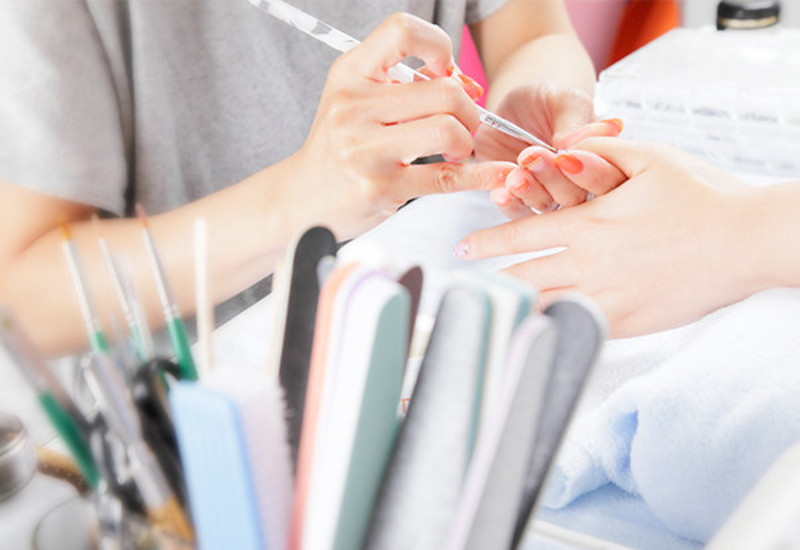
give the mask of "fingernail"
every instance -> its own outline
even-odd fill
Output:
[[[451,76],[455,73],[456,69],[455,65],[453,64],[451,64],[449,68],[447,70],[447,76]]]
[[[503,207],[507,206],[511,203],[512,197],[511,193],[504,187],[501,187],[490,190],[489,196],[491,201],[498,206]]]
[[[618,118],[612,118],[606,119],[600,121],[614,127],[616,130],[616,136],[622,133],[624,126],[624,124],[622,120]]]
[[[554,162],[553,160],[554,165],[564,172],[571,174],[579,174],[584,168],[583,163],[576,157],[568,153],[561,153],[555,157]]]
[[[504,167],[497,172],[497,180],[504,183],[510,174],[514,169],[513,167]]]
[[[467,240],[462,240],[457,244],[453,250],[454,256],[461,258],[467,257],[469,253],[469,248]]]
[[[530,171],[535,172],[541,170],[544,166],[543,160],[543,156],[539,153],[530,153],[520,159],[519,164],[524,168]]]
[[[531,181],[526,177],[524,172],[520,171],[511,173],[506,180],[506,186],[516,193],[523,193],[529,191],[532,185]]]
[[[474,101],[481,97],[484,92],[483,88],[473,79],[467,75],[460,73],[455,76],[461,81],[464,88],[469,97]]]

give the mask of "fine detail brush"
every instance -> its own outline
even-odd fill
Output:
[[[112,284],[126,323],[129,329],[135,345],[140,361],[144,362],[152,358],[145,347],[143,332],[134,315],[130,297],[126,291],[114,256],[107,241],[101,232],[99,218],[96,213],[92,217],[92,221],[97,238],[98,244],[111,279]]]
[[[360,43],[358,40],[335,28],[309,14],[282,0],[249,0],[254,6],[308,35],[343,53],[348,51]],[[527,143],[544,147],[553,152],[557,151],[554,147],[513,123],[482,107],[478,106],[480,113],[480,121],[505,134]],[[412,82],[416,80],[429,80],[429,77],[402,63],[398,63],[388,70],[390,78],[402,82]]]
[[[182,377],[187,380],[197,380],[197,374],[184,323],[180,315],[178,307],[165,273],[147,218],[144,208],[141,204],[136,204],[136,211],[142,226],[141,231],[151,270],[155,281],[158,294],[166,320],[169,335]]]
[[[68,448],[86,482],[93,490],[98,487],[99,475],[85,437],[86,427],[81,425],[83,418],[60,382],[52,373],[32,344],[28,336],[17,322],[10,309],[0,305],[0,346],[5,349],[11,360],[23,375],[35,392],[40,405]]]
[[[62,237],[62,246],[78,301],[81,313],[89,338],[91,349],[97,354],[108,353],[109,347],[107,340],[103,332],[88,290],[88,286],[82,268],[81,261],[68,224],[65,220],[61,220],[60,225]]]

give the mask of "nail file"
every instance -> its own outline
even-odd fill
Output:
[[[478,411],[491,314],[490,304],[485,292],[480,287],[459,282],[447,290],[443,296],[406,416],[399,433],[395,452],[391,460],[376,504],[366,545],[368,549],[440,548],[446,537],[471,455]]]
[[[596,304],[581,295],[571,295],[555,302],[546,308],[544,313],[556,323],[558,336],[551,375],[547,382],[544,407],[534,434],[533,453],[528,468],[522,501],[515,528],[513,546],[517,547],[523,537],[527,521],[534,516],[537,501],[547,474],[555,457],[585,383],[596,360],[606,336],[605,320]]]
[[[480,433],[480,425],[485,422],[496,400],[506,366],[506,359],[513,332],[516,328],[535,306],[536,292],[532,287],[501,273],[478,270],[469,270],[458,273],[457,277],[479,284],[486,290],[492,305],[493,316],[487,353],[487,363],[485,368],[478,430]]]
[[[514,332],[508,354],[507,367],[499,383],[497,398],[481,428],[455,515],[452,529],[446,547],[453,550],[495,548],[507,548],[512,538],[528,465],[533,448],[529,435],[535,430],[544,402],[545,383],[550,374],[557,338],[555,323],[548,317],[534,312]]]
[[[407,354],[410,298],[406,289],[388,276],[373,276],[357,285],[348,301],[342,321],[341,340],[335,362],[327,367],[335,369],[336,375],[325,389],[323,408],[324,429],[318,430],[303,527],[303,548],[346,550],[362,546],[377,493],[394,446],[398,427],[396,412]]]
[[[294,244],[288,248],[283,273],[279,276],[282,296],[274,296],[276,338],[273,342],[274,356],[286,399],[286,413],[289,441],[292,451],[293,464],[296,464],[308,377],[319,291],[318,265],[323,258],[336,255],[336,240],[331,231],[324,227],[312,227],[300,235]]]

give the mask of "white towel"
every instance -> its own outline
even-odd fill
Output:
[[[800,440],[800,289],[774,289],[720,310],[693,325],[643,339],[611,342],[594,380],[621,370],[634,372],[651,369],[626,381],[598,406],[585,406],[566,438],[544,496],[544,506],[563,509],[579,497],[611,482],[629,493],[640,495],[665,526],[676,535],[703,542],[711,537],[762,474],[785,448]],[[602,363],[611,361],[614,370]]]

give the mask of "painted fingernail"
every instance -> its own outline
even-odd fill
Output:
[[[469,253],[469,247],[466,239],[461,241],[457,244],[453,250],[454,256],[461,258],[467,257]]]
[[[467,75],[460,73],[455,76],[461,81],[464,88],[469,97],[474,101],[481,97],[484,92],[483,88],[473,79]]]
[[[571,174],[579,174],[584,168],[583,163],[576,157],[568,153],[561,153],[554,158],[554,165],[564,172]]]
[[[532,183],[522,170],[510,174],[506,180],[506,186],[514,192],[517,193],[523,193],[528,191],[532,188]]]
[[[522,157],[519,161],[520,166],[532,172],[537,172],[544,168],[544,159],[541,153],[531,153]]]
[[[622,120],[618,118],[611,118],[600,121],[610,126],[613,126],[616,130],[616,136],[622,133],[624,126],[624,124]]]
[[[447,70],[447,76],[451,76],[455,73],[456,69],[455,65],[453,64],[451,64],[449,68]]]

